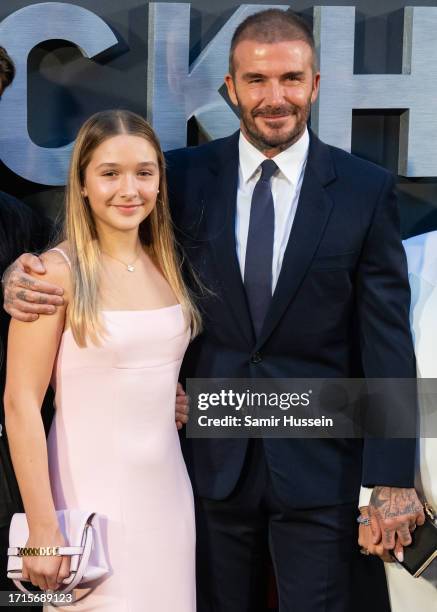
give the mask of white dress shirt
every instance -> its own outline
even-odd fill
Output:
[[[307,128],[298,141],[277,155],[273,159],[279,169],[271,179],[271,187],[274,205],[275,219],[272,272],[272,293],[276,286],[294,219],[300,194],[309,148],[309,136]],[[236,213],[236,239],[237,255],[243,280],[252,196],[254,188],[261,175],[260,165],[267,158],[247,140],[245,136],[240,131],[239,148],[239,174]]]

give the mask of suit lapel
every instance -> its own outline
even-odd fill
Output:
[[[236,204],[237,196],[239,163],[238,156],[238,149],[239,131],[224,142],[224,146],[210,165],[210,179],[205,189],[206,211],[206,229],[212,252],[217,275],[223,288],[222,294],[234,316],[237,329],[241,330],[247,341],[253,345],[254,339],[253,329],[236,250],[235,227]]]
[[[310,148],[303,182],[296,213],[275,291],[256,347],[261,347],[271,334],[298,290],[319,244],[331,212],[333,204],[324,187],[335,179],[335,173],[328,147],[311,134]]]

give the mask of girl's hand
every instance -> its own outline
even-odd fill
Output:
[[[384,548],[382,543],[375,544],[374,542],[373,533],[370,525],[359,524],[359,534],[358,543],[363,554],[368,554],[380,557],[384,562],[393,562],[394,560],[388,552]],[[369,518],[368,506],[360,508],[361,515],[366,518]]]
[[[23,557],[23,576],[24,580],[29,580],[33,585],[38,587],[42,590],[56,590],[60,588],[64,579],[70,575],[70,558],[66,556],[35,556],[31,557]],[[59,529],[41,529],[30,533],[26,547],[45,547],[64,546],[68,545]]]

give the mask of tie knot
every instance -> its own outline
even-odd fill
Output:
[[[277,164],[272,160],[270,159],[266,159],[261,165],[261,175],[260,180],[265,181],[269,181],[278,168]]]

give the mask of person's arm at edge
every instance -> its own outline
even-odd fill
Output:
[[[64,326],[65,306],[57,309],[56,315],[41,317],[30,325],[17,321],[11,321],[9,333],[6,386],[4,400],[6,424],[12,459],[29,526],[29,546],[54,546],[64,544],[59,529],[49,480],[47,447],[44,429],[40,411],[44,396],[50,381],[53,366]],[[32,583],[46,589],[54,589],[69,573],[67,560],[59,557],[24,557],[23,566]],[[43,256],[43,261],[47,269],[48,281],[62,285],[67,277],[66,265],[58,254],[50,253]]]
[[[399,217],[393,177],[387,174],[381,187],[372,222],[363,250],[358,276],[358,302],[362,348],[363,367],[366,378],[415,378],[415,358],[409,323],[409,311],[410,295],[405,254],[401,241]],[[409,529],[415,521],[420,525],[424,520],[423,511],[414,489],[415,439],[384,439],[371,438],[364,441],[362,485],[366,487],[374,486],[369,505],[375,544],[382,540],[386,550],[395,548],[398,557],[402,559],[402,547],[412,542]],[[390,509],[385,512],[385,506],[391,505]]]

